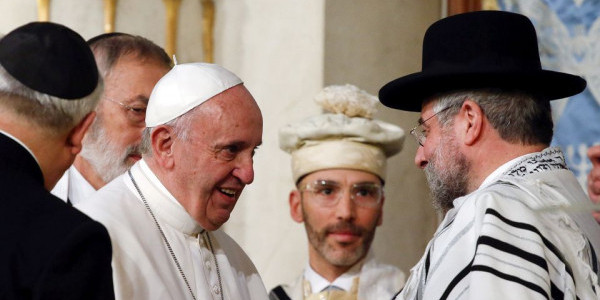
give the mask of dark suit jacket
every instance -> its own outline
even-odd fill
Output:
[[[104,227],[49,193],[44,187],[43,175],[36,161],[28,151],[15,141],[0,132],[0,299],[114,299],[111,263],[111,246],[109,236]]]

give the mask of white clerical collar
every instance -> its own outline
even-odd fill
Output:
[[[67,186],[68,194],[68,198],[72,205],[75,205],[90,198],[96,191],[96,190],[83,176],[73,165],[67,170],[68,176],[68,188]]]
[[[29,152],[36,162],[40,168],[41,169],[39,162],[36,157],[30,149],[21,141],[17,138],[5,131],[1,130],[0,131],[0,132],[13,140],[19,144]]]
[[[321,291],[328,286],[333,285],[343,289],[346,291],[350,291],[352,287],[354,278],[359,276],[364,260],[357,263],[350,269],[345,273],[341,275],[332,282],[331,283],[320,275],[315,271],[311,267],[308,263],[304,273],[304,279],[310,283],[311,287],[313,293],[317,293]]]
[[[145,175],[146,175],[148,180],[153,184],[155,188],[159,189],[167,198],[175,203],[179,206],[181,206],[181,205],[156,176],[146,163],[144,159],[140,159],[139,164],[140,168]]]
[[[141,192],[156,216],[173,228],[186,234],[194,236],[204,230],[188,213],[185,209],[166,188],[149,167],[143,159],[131,166],[131,173]],[[138,194],[134,188],[133,193]]]

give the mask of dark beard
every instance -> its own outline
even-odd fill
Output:
[[[366,256],[374,237],[376,224],[371,230],[345,221],[341,221],[335,224],[326,227],[319,231],[313,227],[307,214],[303,211],[305,226],[309,241],[313,248],[327,261],[332,265],[339,267],[348,267],[352,266]],[[349,249],[340,255],[335,255],[335,251],[331,248],[326,239],[329,233],[336,230],[346,230],[360,234],[363,238],[363,243],[357,248],[353,250]]]
[[[453,207],[453,201],[457,198],[468,194],[468,175],[470,170],[470,166],[466,158],[457,148],[454,142],[454,138],[445,138],[440,142],[446,146],[440,146],[435,152],[435,156],[430,159],[424,170],[426,175],[432,198],[432,203],[435,209],[444,213]]]

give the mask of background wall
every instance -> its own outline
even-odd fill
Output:
[[[215,45],[215,61],[238,74],[257,100],[264,116],[263,144],[257,153],[255,161],[256,180],[246,189],[225,229],[249,253],[269,289],[278,283],[292,281],[306,264],[307,244],[303,226],[292,221],[289,215],[287,200],[292,185],[289,156],[278,148],[277,131],[280,126],[319,113],[312,97],[326,85],[352,83],[376,95],[379,88],[391,79],[420,70],[422,40],[425,28],[440,17],[440,0],[380,0],[376,1],[342,0],[281,1],[277,0],[218,0],[216,4]],[[382,260],[399,266],[407,273],[420,257],[437,224],[437,218],[429,202],[423,174],[412,164],[417,144],[407,133],[419,117],[417,113],[407,113],[381,107],[376,117],[403,127],[407,134],[404,151],[389,160],[384,223],[379,229],[374,244],[374,250]],[[116,30],[145,36],[161,46],[165,40],[165,19],[163,2],[159,0],[120,0],[117,7]],[[103,31],[102,1],[51,0],[50,20],[69,26],[88,39]],[[183,0],[180,11],[177,58],[180,63],[200,61],[202,57],[200,0]],[[0,20],[0,32],[5,33],[20,25],[37,19],[36,0],[1,0],[0,6],[3,16]]]

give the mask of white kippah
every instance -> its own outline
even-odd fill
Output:
[[[153,90],[150,97],[146,113],[146,127],[154,127],[166,123],[184,114],[190,110],[215,96],[232,87],[242,83],[241,79],[231,72],[224,68],[215,64],[201,63],[189,63],[176,65],[165,75],[158,81]]]
[[[375,106],[377,98],[351,85],[344,86],[329,86],[316,96],[315,101],[325,109],[326,113],[308,118],[303,121],[285,126],[279,130],[279,144],[281,149],[292,154],[292,168],[293,178],[295,182],[305,175],[319,170],[340,168],[361,170],[372,173],[385,180],[386,174],[386,159],[402,150],[404,136],[403,129],[393,124],[371,119],[371,115],[375,112]]]

